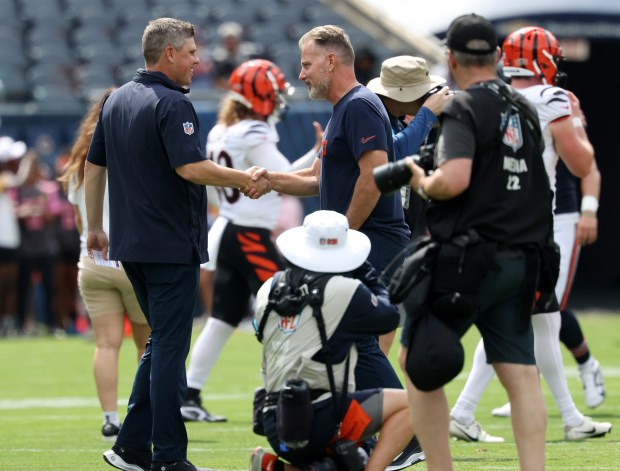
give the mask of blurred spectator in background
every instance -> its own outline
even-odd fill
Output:
[[[9,193],[10,189],[19,186],[25,179],[29,172],[29,168],[32,163],[32,156],[22,159],[27,149],[25,143],[21,141],[14,141],[11,137],[3,136],[0,140],[0,336],[4,336],[14,332],[14,318],[16,311],[16,299],[15,294],[17,289],[18,263],[17,250],[20,244],[20,232],[13,199]]]
[[[86,244],[87,234],[84,183],[84,167],[87,153],[103,100],[114,88],[107,88],[100,99],[93,104],[81,123],[76,140],[70,152],[69,158],[60,179],[68,194],[68,199],[75,209],[75,221],[80,234],[78,245],[79,249],[79,266],[75,260],[74,265],[79,268],[79,286],[93,327],[96,347],[93,362],[94,376],[103,416],[103,423],[101,431],[103,440],[115,441],[121,425],[117,410],[118,394],[118,362],[124,334],[124,317],[128,316],[139,361],[144,352],[150,330],[127,275],[123,269],[97,265],[88,255]],[[109,205],[106,190],[104,205],[104,227],[107,231],[109,224]]]
[[[80,251],[80,237],[76,225],[74,208],[67,198],[66,190],[61,187],[58,193],[59,197],[58,218],[55,232],[59,248],[59,252],[55,270],[55,288],[57,323],[59,328],[68,333],[76,333],[78,287],[78,269],[77,265]],[[63,154],[57,159],[55,167],[56,174],[60,175],[68,160],[68,154]]]
[[[378,75],[378,67],[376,54],[373,51],[370,46],[366,45],[358,49],[355,54],[354,68],[357,80],[363,85],[367,85],[367,83]]]
[[[27,323],[29,300],[33,285],[33,275],[35,271],[40,274],[42,293],[41,305],[36,306],[41,315],[40,321],[47,329],[48,333],[53,333],[57,325],[55,317],[54,294],[54,269],[59,250],[59,245],[55,235],[55,229],[59,214],[59,202],[58,187],[54,181],[50,180],[48,168],[37,160],[31,167],[24,184],[12,190],[17,205],[16,210],[21,232],[21,243],[18,250],[19,268],[17,292],[17,328],[22,333],[32,333]]]
[[[194,66],[192,80],[192,91],[199,89],[205,89],[210,90],[213,86],[214,82],[215,66],[208,47],[206,47],[206,43],[201,44],[197,44],[197,54],[200,60],[200,62]]]
[[[42,132],[35,138],[33,146],[34,150],[37,154],[40,162],[47,167],[50,177],[55,176],[50,174],[51,169],[55,169],[55,164],[59,154],[59,150],[58,148],[59,144],[53,136],[46,132]]]
[[[217,33],[220,43],[213,48],[211,55],[213,63],[214,85],[219,88],[224,89],[228,89],[228,80],[234,69],[242,63],[257,56],[261,49],[260,45],[250,42],[244,40],[243,35],[244,31],[242,25],[236,22],[223,22],[219,27]]]

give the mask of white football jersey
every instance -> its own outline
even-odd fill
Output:
[[[220,165],[244,171],[255,165],[274,171],[280,172],[289,170],[290,162],[278,151],[276,144],[280,140],[276,130],[267,123],[255,120],[243,120],[231,126],[217,125],[208,133],[206,148],[207,157]],[[239,190],[231,188],[218,188],[219,202],[219,215],[238,225],[266,228],[271,230],[276,226],[280,212],[281,196],[275,192],[271,192],[255,200],[244,196]]]
[[[518,90],[527,100],[535,106],[539,119],[544,140],[545,148],[543,155],[545,167],[548,174],[551,188],[555,190],[556,180],[556,165],[559,157],[555,149],[550,129],[548,124],[556,120],[572,115],[572,110],[567,92],[563,89],[555,86],[545,85],[536,85]],[[554,199],[554,210],[555,208],[555,197]]]

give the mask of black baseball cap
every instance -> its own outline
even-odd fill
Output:
[[[447,47],[452,50],[475,55],[482,55],[489,54],[495,51],[498,45],[498,38],[494,26],[490,21],[483,17],[472,13],[467,15],[460,16],[453,20],[448,29],[446,40]]]

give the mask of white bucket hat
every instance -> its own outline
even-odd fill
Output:
[[[446,79],[440,76],[430,75],[428,67],[425,59],[419,57],[409,56],[396,56],[385,60],[382,64],[380,73],[380,77],[373,79],[367,84],[367,88],[376,94],[386,96],[400,102],[406,103],[414,101],[420,98],[435,87],[446,83]]]
[[[21,141],[14,141],[11,137],[7,136],[2,136],[0,139],[0,162],[8,162],[8,161],[21,158],[27,151],[27,147],[25,143]]]
[[[283,256],[295,265],[311,271],[329,273],[341,273],[356,269],[367,259],[371,246],[370,240],[365,234],[349,228],[347,218],[342,214],[332,211],[320,210],[306,216],[302,226],[296,227],[283,232],[276,240],[276,244]]]

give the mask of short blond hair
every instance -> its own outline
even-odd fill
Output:
[[[172,18],[161,18],[150,21],[144,31],[142,38],[142,46],[144,58],[147,65],[152,65],[157,63],[161,55],[167,46],[172,45],[177,51],[181,50],[187,39],[194,37],[195,33],[194,26],[188,22]]]
[[[325,25],[316,27],[304,34],[298,42],[300,49],[307,43],[312,41],[318,46],[331,52],[335,51],[342,62],[347,65],[353,65],[355,57],[354,50],[348,35],[344,29],[338,26],[332,25]]]

